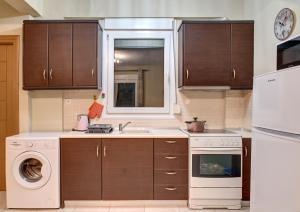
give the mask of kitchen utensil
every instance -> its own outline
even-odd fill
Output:
[[[190,132],[196,132],[194,133],[199,132],[197,133],[202,132],[204,131],[204,129],[206,121],[200,121],[196,120],[199,118],[197,117],[193,117],[193,121],[188,121],[184,122],[187,124],[187,130]]]
[[[88,129],[89,123],[89,119],[87,114],[81,114],[77,115],[77,124],[75,130],[80,131],[86,131]]]

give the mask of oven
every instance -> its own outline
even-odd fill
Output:
[[[195,188],[234,188],[242,187],[242,147],[200,147],[196,148],[190,148],[190,187]]]

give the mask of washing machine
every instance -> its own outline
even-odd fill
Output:
[[[27,134],[22,134],[6,138],[6,170],[7,208],[60,208],[60,162],[59,133],[29,133]]]

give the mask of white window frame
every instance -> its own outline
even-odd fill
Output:
[[[170,76],[171,63],[175,59],[171,58],[172,44],[172,31],[121,31],[109,31],[105,32],[107,40],[105,46],[107,55],[104,57],[107,63],[107,67],[103,69],[107,78],[107,82],[105,87],[107,88],[106,92],[107,96],[106,101],[106,113],[112,115],[141,114],[147,115],[151,114],[164,115],[170,115],[171,111],[171,98],[170,91],[171,87]],[[164,107],[114,107],[114,40],[117,39],[164,39]]]

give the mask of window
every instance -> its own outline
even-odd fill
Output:
[[[171,85],[170,72],[175,76],[173,52],[171,51],[172,43],[172,35],[173,31],[107,31],[107,37],[106,56],[107,68],[105,68],[107,77],[107,114],[170,114],[171,97],[170,96]]]

